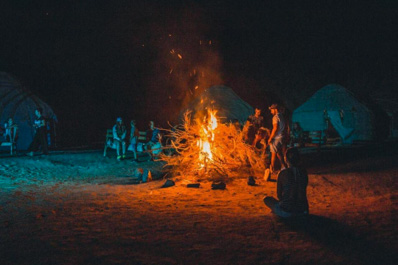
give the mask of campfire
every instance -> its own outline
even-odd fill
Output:
[[[246,177],[250,175],[257,175],[264,172],[264,164],[265,156],[261,151],[245,143],[245,130],[241,131],[240,129],[229,123],[221,123],[217,117],[217,110],[211,109],[207,109],[207,113],[197,114],[194,118],[191,111],[184,114],[183,124],[175,127],[167,133],[170,140],[168,147],[175,150],[175,155],[162,155],[160,159],[166,162],[166,168],[172,176],[195,181],[204,179],[213,180],[218,180],[236,177]]]

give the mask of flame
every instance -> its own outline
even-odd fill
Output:
[[[213,161],[213,145],[215,138],[215,130],[218,125],[218,123],[216,115],[217,111],[215,110],[208,110],[208,115],[207,119],[205,118],[203,123],[201,126],[200,138],[197,142],[197,146],[199,147],[199,164],[201,168],[206,167],[207,163]]]

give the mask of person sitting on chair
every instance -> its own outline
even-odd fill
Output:
[[[40,145],[44,155],[48,155],[48,148],[46,136],[46,124],[45,119],[42,115],[42,109],[39,108],[35,110],[36,119],[33,126],[35,128],[36,132],[35,134],[32,142],[28,148],[28,152],[27,155],[29,156],[33,156],[35,151],[37,151]]]
[[[268,196],[263,199],[264,203],[271,209],[274,214],[284,218],[296,216],[309,215],[309,208],[306,191],[308,183],[308,176],[306,170],[299,167],[300,161],[300,155],[297,148],[290,148],[286,151],[285,158],[288,168],[281,171],[278,176],[277,185],[277,196],[279,200],[277,200],[273,197]]]
[[[296,146],[300,147],[303,146],[304,141],[303,140],[303,130],[298,122],[296,122],[293,124],[293,128],[290,132],[290,139],[291,139],[290,143],[292,147],[296,147]]]
[[[149,128],[147,131],[146,135],[147,139],[146,148],[148,150],[154,149],[155,147],[160,145],[160,130],[154,126],[154,122],[150,120],[149,124]]]
[[[119,117],[116,119],[116,123],[113,127],[113,136],[114,142],[116,145],[117,156],[117,160],[120,161],[121,158],[125,159],[126,148],[126,144],[125,140],[126,136],[126,128],[121,117]],[[120,153],[120,148],[122,148],[122,156]]]
[[[136,121],[135,120],[131,120],[130,126],[131,124],[130,137],[130,143],[128,149],[128,150],[132,151],[134,156],[134,160],[138,159],[137,158],[137,145],[138,141],[139,133],[138,129],[136,125]]]
[[[4,124],[4,132],[3,136],[5,141],[8,142],[13,142],[15,143],[17,139],[18,126],[14,123],[12,118],[10,118],[6,121],[8,122]]]

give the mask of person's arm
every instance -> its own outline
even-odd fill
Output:
[[[122,140],[125,140],[126,136],[127,130],[125,129],[121,137]]]
[[[40,127],[44,127],[46,124],[45,125],[45,120],[43,117],[40,121]]]
[[[113,129],[113,138],[117,140],[119,140],[118,135],[117,137],[116,126],[114,126]]]

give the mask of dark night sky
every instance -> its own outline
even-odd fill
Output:
[[[1,17],[0,70],[14,75],[55,110],[60,120],[60,142],[67,145],[101,141],[106,128],[111,127],[116,116],[121,116],[128,120],[135,117],[143,128],[150,119],[164,125],[188,98],[213,84],[224,84],[233,88],[237,94],[252,105],[265,108],[278,96],[291,110],[302,103],[318,89],[329,83],[338,83],[358,94],[369,96],[389,106],[396,107],[398,86],[398,25],[396,1],[305,1],[305,5],[299,1],[133,1],[46,1],[11,0],[0,3]]]

